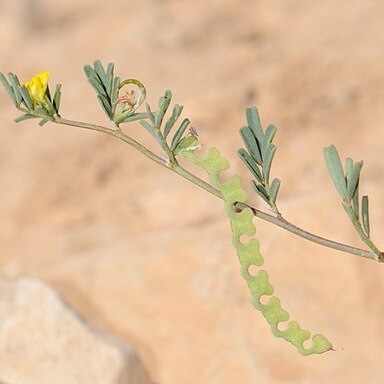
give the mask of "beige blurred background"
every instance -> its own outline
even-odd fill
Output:
[[[0,90],[0,268],[6,276],[34,276],[48,281],[92,324],[132,344],[158,384],[309,383],[384,383],[383,352],[384,268],[376,263],[314,245],[265,223],[256,221],[261,248],[276,291],[293,318],[306,328],[327,335],[339,351],[303,358],[287,343],[273,337],[264,319],[254,310],[230,242],[229,226],[218,200],[158,166],[124,144],[100,134],[47,124],[43,128],[31,121],[13,124],[16,113],[4,91]],[[138,78],[146,85],[152,105],[166,88],[172,90],[175,102],[183,104],[205,147],[217,145],[232,164],[232,171],[250,179],[234,153],[241,144],[237,131],[244,123],[244,108],[254,104],[259,107],[264,124],[275,123],[279,129],[276,139],[278,149],[272,174],[283,179],[279,204],[284,215],[298,225],[321,235],[357,246],[361,245],[342,209],[323,163],[322,148],[334,142],[344,158],[364,159],[362,192],[370,195],[372,236],[378,244],[384,244],[384,167],[382,159],[384,144],[384,2],[371,0],[307,1],[300,0],[150,1],[119,1],[73,0],[64,2],[43,0],[0,0],[0,71],[17,73],[24,82],[37,72],[51,70],[51,83],[63,83],[62,117],[108,125],[83,74],[82,66],[98,58],[115,63],[118,75]],[[134,122],[126,130],[151,147],[151,138]]]

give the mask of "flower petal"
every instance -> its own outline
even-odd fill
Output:
[[[48,81],[50,74],[49,72],[43,72],[41,73],[36,75],[32,77],[32,79],[28,82],[24,83],[24,85],[28,91],[29,94],[34,104],[39,103],[44,103],[44,97],[47,89],[48,83]]]

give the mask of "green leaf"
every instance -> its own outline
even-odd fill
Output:
[[[185,137],[179,141],[174,151],[175,156],[176,155],[183,151],[183,152],[187,152],[195,150],[198,146],[197,144],[199,139],[195,136],[191,135],[186,137]]]
[[[164,129],[164,137],[166,138],[173,127],[177,120],[180,116],[182,112],[183,108],[184,107],[177,104],[173,107],[172,115],[171,116],[166,123]]]
[[[270,204],[270,200],[268,196],[268,194],[265,189],[262,185],[258,184],[254,181],[251,181],[251,185],[257,194],[265,201],[269,204]]]
[[[264,136],[260,119],[258,111],[256,107],[246,108],[246,117],[248,124],[248,125],[254,134],[260,144],[261,142],[262,144]]]
[[[143,120],[139,122],[141,123],[140,124],[149,132],[153,135],[154,130],[153,126],[150,125],[147,121]]]
[[[159,101],[158,105],[161,110],[166,110],[169,106],[172,98],[172,94],[170,90],[166,90],[164,96],[159,99]]]
[[[360,175],[361,169],[363,165],[363,161],[359,161],[361,162],[356,162],[349,171],[349,173],[347,170],[347,186],[348,198],[351,199],[353,198],[354,194],[359,182]]]
[[[268,183],[269,181],[271,165],[272,165],[273,158],[276,152],[277,148],[274,144],[269,144],[267,148],[265,153],[265,157],[263,160],[263,167],[262,169],[265,182]]]
[[[46,111],[49,116],[53,116],[56,112],[55,108],[54,107],[50,98],[46,98],[45,101],[44,107],[43,107],[45,111]],[[36,111],[36,106],[35,109]]]
[[[268,125],[266,129],[262,144],[262,146],[263,160],[265,157],[265,153],[270,143],[272,143],[274,137],[277,131],[277,128],[273,125]]]
[[[276,178],[274,178],[271,184],[270,191],[270,200],[272,204],[275,204],[279,189],[280,189],[281,182],[280,179]]]
[[[250,171],[259,183],[263,183],[263,179],[258,165],[253,157],[251,157],[245,149],[242,148],[237,151],[238,155],[240,158],[245,164]]]
[[[13,90],[15,94],[17,105],[20,105],[23,100],[23,97],[20,88],[22,87],[17,76],[11,73],[8,74],[11,83],[12,85]]]
[[[120,82],[120,77],[115,77],[113,80],[111,92],[111,103],[113,107],[114,109],[115,107],[115,105],[118,99],[119,90]]]
[[[0,72],[0,81],[4,87],[6,91],[11,99],[15,106],[17,106],[17,102],[15,94],[11,86],[6,79],[3,73]]]
[[[84,71],[86,76],[88,79],[93,78],[97,79],[97,75],[93,68],[89,65],[85,65],[83,68]]]
[[[50,91],[49,86],[47,86],[45,94],[50,102],[51,101],[52,101],[51,95]]]
[[[324,157],[329,173],[334,184],[339,193],[343,199],[348,199],[347,187],[346,180],[338,153],[334,145],[330,145],[329,147],[324,148]]]
[[[151,110],[150,106],[147,102],[146,104],[146,108],[147,114],[151,122],[154,127],[156,126],[156,122],[155,115]]]
[[[239,131],[243,141],[250,154],[255,160],[260,166],[262,163],[260,144],[257,140],[252,130],[248,127],[244,126]]]
[[[172,139],[171,144],[171,149],[173,152],[181,139],[185,131],[189,125],[190,124],[190,120],[187,118],[185,118],[182,122],[180,126],[177,130],[175,134]]]
[[[135,121],[148,118],[148,114],[146,113],[135,113],[131,115],[130,115],[123,120],[122,123],[131,122],[131,121]]]
[[[365,194],[362,198],[362,220],[364,229],[366,234],[369,239],[370,236],[370,232],[369,213],[369,205],[368,196],[366,195]]]
[[[111,96],[112,94],[113,79],[114,65],[113,63],[109,63],[107,68],[106,75],[106,87],[108,95]]]
[[[161,138],[159,135],[159,131],[157,130],[146,121],[145,120],[141,120],[140,123],[155,139],[162,147],[163,144]]]
[[[107,84],[108,84],[107,80],[106,73],[102,64],[100,60],[96,60],[95,62],[94,60],[94,69],[98,77],[105,88],[106,90],[107,88]]]
[[[41,127],[42,126],[49,122],[51,120],[47,119],[43,119],[38,123]]]
[[[112,118],[112,110],[108,100],[107,99],[104,95],[100,94],[98,94],[97,97],[99,101],[99,102],[107,116],[110,118]]]
[[[354,211],[357,218],[358,220],[360,215],[359,210],[359,179],[357,183],[357,184],[352,200],[352,206]]]
[[[23,114],[23,115],[17,117],[13,120],[17,123],[28,119],[30,119],[36,118],[36,116],[29,114]]]
[[[33,104],[29,94],[27,90],[24,86],[18,88],[19,91],[22,96],[22,98],[24,102],[28,109],[33,109]]]
[[[359,210],[359,189],[358,191],[359,185],[359,180],[358,178],[356,185],[352,198],[352,207],[358,220],[360,215]],[[351,158],[347,158],[345,164],[347,183],[348,194],[349,194],[350,186],[350,182],[348,182],[348,179],[350,179],[354,163],[352,159]]]
[[[105,89],[98,79],[97,79],[93,77],[88,78],[89,82],[95,90],[98,95],[101,95],[105,97],[108,97]]]
[[[45,117],[50,118],[50,115],[48,110],[44,107],[38,104],[36,104],[34,108],[35,111],[40,115],[47,116]],[[37,116],[40,117],[42,116]]]
[[[347,158],[346,161],[345,166],[346,172],[347,178],[348,176],[351,171],[353,167],[353,160],[351,158]]]
[[[61,84],[57,84],[55,88],[54,98],[53,99],[53,104],[54,108],[58,114],[59,112],[61,97]]]
[[[155,119],[156,124],[154,125],[159,129],[161,125],[165,114],[170,104],[172,97],[171,91],[167,90],[164,96],[159,99],[159,104],[158,102],[159,110],[156,114]]]

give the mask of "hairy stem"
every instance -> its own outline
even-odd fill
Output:
[[[104,133],[115,137],[125,142],[142,153],[144,155],[158,164],[169,169],[210,193],[218,198],[223,199],[220,191],[216,188],[185,169],[176,162],[172,163],[162,158],[154,153],[132,138],[127,135],[118,127],[111,129],[103,126],[64,119],[60,117],[56,117],[51,121],[58,124],[93,130]],[[245,208],[249,208],[253,211],[254,216],[274,224],[288,231],[308,240],[318,244],[344,252],[356,255],[378,261],[383,261],[382,257],[383,253],[376,254],[373,252],[340,243],[317,236],[298,227],[284,219],[280,214],[274,215],[269,214],[243,203],[237,203],[236,208],[240,210]]]

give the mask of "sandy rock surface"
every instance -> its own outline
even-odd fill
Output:
[[[329,336],[338,351],[303,359],[290,345],[271,336],[269,326],[253,308],[230,242],[230,232],[220,201],[147,160],[132,149],[106,136],[73,128],[48,125],[39,128],[32,120],[14,125],[15,112],[5,93],[0,91],[0,167],[0,269],[5,276],[33,276],[49,281],[88,322],[127,341],[139,354],[154,380],[160,384],[305,383],[380,383],[384,381],[382,349],[384,269],[375,263],[314,245],[261,221],[256,222],[267,270],[284,305],[304,327]],[[23,81],[40,71],[51,70],[53,83],[63,83],[62,115],[69,118],[108,125],[82,72],[82,66],[98,58],[116,63],[116,72],[124,78],[138,78],[147,86],[149,102],[154,105],[165,89],[171,89],[176,103],[185,105],[184,114],[190,118],[205,147],[216,145],[232,164],[231,172],[250,178],[234,153],[241,144],[237,131],[244,123],[244,107],[257,104],[264,123],[274,123],[279,129],[276,139],[278,150],[271,175],[282,178],[279,206],[286,218],[314,233],[357,246],[362,246],[342,208],[326,172],[321,149],[334,142],[343,158],[364,159],[362,193],[370,195],[372,235],[377,244],[384,244],[384,177],[383,153],[384,122],[384,3],[372,0],[310,2],[301,0],[187,2],[178,0],[130,2],[119,0],[112,3],[93,0],[59,2],[2,0],[0,4],[0,70],[16,72]],[[148,134],[135,123],[125,129],[149,147],[156,148]],[[254,194],[250,199],[261,206]]]
[[[54,383],[61,384],[150,384],[148,377],[139,359],[132,349],[93,329],[82,319],[67,306],[50,286],[36,279],[29,278],[9,279],[1,278],[0,283],[0,381],[5,383],[22,384],[49,384]]]

